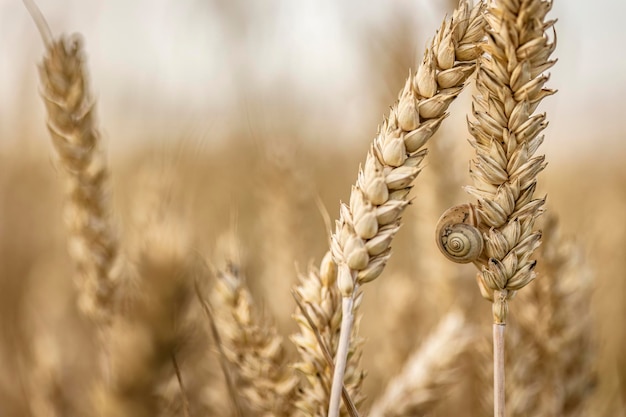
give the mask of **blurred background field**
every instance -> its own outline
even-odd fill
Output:
[[[445,13],[453,9],[453,1],[346,2],[232,1],[40,1],[40,6],[55,33],[80,32],[85,40],[99,123],[111,167],[114,219],[124,243],[141,233],[133,210],[150,187],[156,187],[173,211],[194,233],[196,251],[212,260],[220,237],[234,229],[241,244],[245,273],[258,301],[287,336],[296,330],[291,315],[296,307],[288,291],[297,280],[296,270],[318,261],[326,250],[328,237],[323,212],[336,219],[340,200],[345,200],[376,129]],[[21,1],[0,0],[0,370],[0,415],[33,415],[32,399],[40,376],[32,370],[53,368],[65,387],[72,415],[84,409],[87,399],[75,399],[92,370],[90,328],[77,314],[72,265],[67,254],[62,219],[63,187],[45,125],[44,109],[38,96],[36,66],[43,52],[41,41]],[[626,95],[626,61],[620,57],[626,35],[620,20],[626,13],[626,4],[614,0],[596,6],[584,1],[556,1],[553,11],[559,41],[549,86],[560,91],[542,104],[550,122],[543,147],[549,165],[539,178],[540,194],[548,194],[547,210],[559,217],[563,234],[582,246],[595,278],[591,310],[579,313],[592,315],[598,380],[589,416],[626,415],[626,220],[626,151],[622,101]],[[449,206],[469,201],[461,186],[469,183],[468,162],[471,156],[465,119],[470,110],[471,86],[451,108],[451,115],[432,141],[426,167],[419,177],[387,270],[365,293],[361,330],[367,341],[364,349],[365,391],[372,399],[401,367],[402,362],[452,306],[460,306],[472,320],[489,330],[490,305],[482,300],[475,284],[473,267],[449,265],[435,248],[433,230],[439,216]],[[491,388],[471,383],[471,363],[466,364],[467,376],[436,415],[453,415],[461,409],[474,415],[486,415],[475,397]]]

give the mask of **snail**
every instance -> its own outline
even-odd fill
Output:
[[[470,204],[462,204],[451,208],[444,212],[437,224],[436,231],[436,240],[439,248],[444,255],[450,260],[457,263],[467,263],[475,261],[479,259],[483,251],[484,246],[482,234],[477,227],[479,223],[477,214],[474,207]]]

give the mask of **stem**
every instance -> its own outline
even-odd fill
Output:
[[[185,388],[182,377],[182,374],[178,365],[175,353],[171,351],[171,357],[173,365],[179,386],[182,404],[183,414],[184,417],[190,417],[189,408],[190,410],[189,402],[186,393]]]
[[[505,372],[504,365],[505,329],[506,325],[494,323],[493,326],[494,368],[494,417],[505,417]]]
[[[243,409],[240,403],[238,394],[233,381],[226,362],[226,358],[220,336],[208,301],[203,298],[198,280],[193,281],[196,294],[208,319],[212,335],[219,353],[219,360],[225,379],[227,388],[234,407],[235,415],[238,417],[243,417]]]
[[[305,318],[311,329],[314,333],[317,341],[323,354],[333,373],[335,368],[333,359],[331,354],[323,339],[322,338],[319,330],[302,304],[301,296],[297,291],[292,291],[292,294],[296,303],[302,314]],[[342,383],[342,398],[348,410],[349,417],[359,417],[357,409],[352,401],[348,392],[344,385]]]
[[[328,417],[339,417],[340,403],[344,376],[347,363],[347,359],[349,347],[350,336],[354,318],[353,312],[354,296],[355,292],[350,296],[342,298],[342,319],[339,343],[335,360],[335,366],[332,383]]]
[[[36,4],[33,0],[23,0],[25,6],[34,21],[39,32],[46,47],[52,44],[53,40],[53,36],[50,28],[43,14]]]

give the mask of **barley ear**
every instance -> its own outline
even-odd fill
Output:
[[[377,278],[382,272],[390,256],[390,245],[401,224],[401,216],[409,201],[408,195],[413,182],[421,170],[421,163],[426,155],[426,150],[422,149],[447,115],[446,111],[451,102],[460,94],[468,77],[473,73],[483,37],[483,2],[471,8],[468,1],[461,1],[451,19],[445,20],[426,52],[415,74],[410,74],[396,104],[391,109],[389,117],[383,122],[367,156],[364,166],[359,171],[357,181],[352,188],[349,204],[342,204],[331,244],[332,255],[338,267],[337,283],[343,297],[342,308],[342,328],[337,353],[328,416],[337,417],[350,337],[354,302],[360,286]]]

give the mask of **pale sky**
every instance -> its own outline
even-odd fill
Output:
[[[445,2],[432,0],[371,1],[291,0],[185,0],[37,0],[54,33],[81,32],[85,39],[93,88],[98,99],[98,111],[114,149],[128,146],[122,140],[143,131],[177,129],[172,135],[203,132],[209,125],[218,136],[223,116],[239,109],[242,84],[250,84],[268,100],[286,91],[275,91],[278,83],[317,105],[310,115],[301,117],[307,128],[329,118],[341,117],[347,126],[372,111],[363,78],[366,61],[356,44],[357,28],[393,28],[393,15],[398,8],[414,20],[419,33],[430,38],[443,18]],[[555,0],[552,16],[557,18],[558,47],[554,55],[560,60],[553,69],[549,86],[560,91],[542,106],[552,123],[547,133],[556,139],[549,146],[573,151],[590,149],[592,143],[623,150],[617,143],[626,132],[623,121],[626,96],[626,61],[624,57],[626,1]],[[35,64],[44,50],[34,25],[20,0],[0,0],[0,145],[15,140],[20,131],[15,122],[22,114],[28,114],[27,123],[43,121],[43,106],[38,102]],[[237,27],[229,17],[241,15],[244,23]],[[180,123],[174,127],[164,115],[174,116]]]

